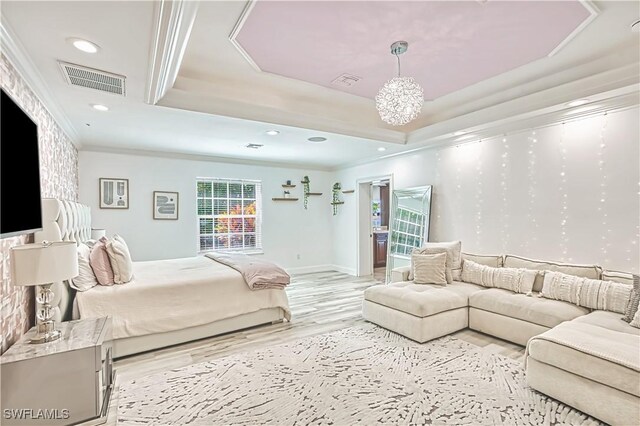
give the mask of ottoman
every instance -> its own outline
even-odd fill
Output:
[[[480,291],[481,287],[470,284],[455,282],[446,286],[422,284],[404,281],[383,285],[378,285],[367,288],[364,293],[363,316],[366,320],[421,343],[464,329],[468,326],[468,304],[469,294]]]

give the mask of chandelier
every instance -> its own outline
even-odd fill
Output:
[[[423,102],[423,90],[419,84],[411,77],[400,77],[400,63],[399,56],[407,51],[408,45],[407,41],[396,41],[391,46],[391,53],[396,56],[398,63],[398,76],[391,79],[385,83],[376,96],[376,107],[382,120],[387,123],[396,126],[407,124],[416,118],[420,114]]]

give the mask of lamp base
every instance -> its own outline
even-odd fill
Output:
[[[38,344],[51,342],[56,340],[61,337],[61,332],[55,329],[55,325],[54,321],[48,320],[50,321],[44,321],[38,324],[37,325],[37,333],[34,337],[29,340],[29,343],[34,344]]]

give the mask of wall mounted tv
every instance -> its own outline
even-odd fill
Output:
[[[38,128],[36,124],[3,89],[2,89],[0,108],[0,238],[34,232],[42,229],[41,195],[38,138]]]

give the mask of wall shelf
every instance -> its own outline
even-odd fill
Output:
[[[320,196],[324,194],[322,193],[318,193],[311,192],[307,193],[307,195],[312,196]]]
[[[272,201],[297,201],[300,199],[298,198],[278,198],[274,197],[273,199],[272,197]]]
[[[342,193],[345,194],[350,194],[355,192],[355,190],[353,189],[351,190],[343,190]]]
[[[282,187],[285,188],[295,188],[296,186],[297,185],[292,185],[282,184]]]
[[[340,205],[345,204],[344,202],[332,202],[331,205]]]

